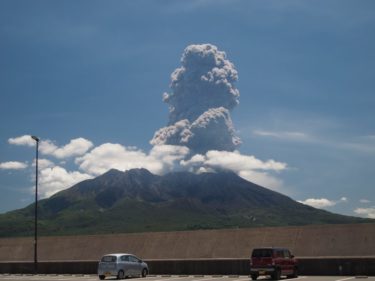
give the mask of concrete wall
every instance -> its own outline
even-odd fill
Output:
[[[326,225],[312,226],[214,230],[144,233],[53,237],[39,237],[38,242],[38,273],[83,274],[96,274],[97,262],[103,254],[115,252],[129,252],[137,255],[149,263],[151,273],[156,274],[249,274],[249,263],[248,258],[253,247],[270,246],[280,246],[290,248],[300,261],[300,274],[315,275],[375,275],[375,224],[354,224],[352,225]],[[0,273],[30,273],[34,271],[33,259],[34,255],[33,237],[26,238],[0,238]]]
[[[280,246],[289,248],[298,257],[375,257],[375,224],[355,224],[351,225],[321,225],[290,227],[274,227],[239,229],[166,232],[100,235],[51,237],[39,237],[38,242],[38,260],[43,261],[55,261],[98,260],[103,254],[115,252],[128,252],[133,253],[144,259],[152,260],[201,259],[247,259],[250,255],[252,248],[264,246]],[[0,238],[0,261],[33,261],[33,237],[26,238]]]
[[[249,275],[249,259],[192,259],[190,260],[146,260],[149,266],[150,274],[175,274],[180,275],[184,274],[191,275]],[[375,258],[312,258],[299,259],[299,271],[300,275],[361,275],[375,276]],[[42,262],[38,263],[38,273],[43,274],[96,274],[98,261],[55,261],[53,262]],[[0,262],[0,273],[34,273],[34,264],[31,262]]]

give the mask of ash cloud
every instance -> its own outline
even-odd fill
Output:
[[[199,45],[190,45],[184,51],[181,60],[182,66],[176,69],[171,75],[170,93],[164,93],[163,97],[163,101],[169,105],[169,119],[168,126],[158,130],[151,141],[151,145],[182,145],[187,147],[194,153],[204,153],[210,150],[218,150],[233,151],[240,145],[241,141],[235,134],[234,126],[230,117],[230,112],[239,102],[239,91],[235,88],[234,84],[238,79],[237,72],[233,64],[226,57],[225,52],[219,51],[216,46],[209,44],[203,44]]]

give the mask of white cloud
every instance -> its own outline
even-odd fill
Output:
[[[369,136],[361,136],[344,143],[340,144],[342,148],[353,150],[360,152],[367,153],[375,153],[375,136],[371,135],[367,135]]]
[[[52,155],[58,148],[52,141],[48,140],[42,140],[40,144],[40,148],[39,148],[41,153],[45,155]]]
[[[68,144],[62,147],[59,147],[50,140],[41,140],[39,147],[40,152],[45,155],[50,155],[60,159],[66,158],[74,156],[79,156],[85,154],[93,146],[92,142],[86,139],[82,138],[77,138],[71,140]],[[35,146],[35,140],[32,139],[30,135],[24,135],[22,136],[8,139],[9,144],[17,145],[22,146]]]
[[[48,168],[53,167],[56,165],[53,162],[47,159],[38,159],[38,169],[42,170]],[[34,158],[33,165],[35,168],[35,160]]]
[[[32,139],[30,135],[24,135],[22,136],[13,138],[9,138],[8,141],[9,144],[17,145],[22,146],[35,146],[35,140]]]
[[[263,161],[258,159],[253,156],[243,155],[236,151],[232,152],[224,151],[217,151],[211,150],[204,155],[196,154],[189,160],[182,160],[181,165],[191,171],[196,171],[201,172],[206,170],[210,171],[215,170],[231,170],[243,178],[250,181],[269,188],[276,189],[280,188],[282,185],[282,181],[271,175],[270,172],[278,172],[287,169],[287,163],[277,162],[273,160]]]
[[[347,197],[341,197],[340,200],[340,202],[348,202],[348,201]]]
[[[162,163],[162,167],[158,170],[154,170],[156,173],[161,174],[171,171],[175,168],[177,164],[180,160],[184,159],[189,152],[188,148],[184,146],[166,145],[157,145],[152,148],[149,154],[149,159],[152,163],[153,161]]]
[[[100,175],[113,168],[123,171],[138,168],[144,168],[155,174],[161,175],[176,170],[187,170],[198,173],[211,172],[223,170],[230,170],[247,180],[272,189],[279,189],[283,185],[282,181],[271,174],[287,169],[287,164],[273,160],[262,161],[250,155],[243,155],[238,151],[233,152],[210,150],[204,155],[200,154],[190,155],[191,151],[186,146],[170,145],[155,145],[148,153],[134,147],[126,147],[120,144],[106,143],[92,149],[92,142],[83,138],[77,138],[71,140],[67,145],[60,147],[50,140],[41,140],[40,145],[40,153],[47,156],[53,156],[59,159],[64,159],[70,157],[75,157],[75,163],[81,171],[68,171],[64,168],[65,162],[60,162],[59,167],[48,158],[41,158],[38,163],[40,172],[40,193],[42,197],[47,197],[57,192],[70,187],[80,181]],[[31,136],[24,136],[10,140],[12,144],[30,145]],[[22,162],[17,165],[13,164],[13,168],[28,166]],[[10,167],[10,164],[2,163],[0,168]],[[33,164],[35,168],[35,159]]]
[[[273,160],[262,161],[258,159],[253,156],[243,155],[236,151],[232,152],[224,151],[208,151],[206,155],[207,159],[206,163],[212,166],[216,167],[220,167],[230,169],[234,171],[249,170],[268,170],[279,171],[287,169],[287,163],[277,162]]]
[[[362,199],[361,198],[360,203],[366,204],[371,203],[371,201],[367,199]]]
[[[282,188],[283,184],[282,180],[279,179],[265,172],[259,172],[251,170],[243,170],[238,172],[238,175],[243,178],[247,180],[257,184],[261,186],[269,188],[269,189],[278,190]]]
[[[262,161],[252,156],[241,155],[238,151],[233,152],[221,151],[209,151],[204,155],[198,154],[194,155],[188,160],[184,160],[189,153],[189,149],[183,146],[167,145],[155,145],[148,154],[140,150],[133,147],[126,147],[119,144],[106,143],[95,148],[85,155],[77,158],[75,162],[83,172],[94,175],[100,175],[113,168],[123,171],[135,168],[144,168],[155,174],[161,175],[174,170],[183,169],[198,173],[209,172],[213,172],[217,170],[230,170],[234,172],[245,179],[266,187],[276,189],[280,188],[283,185],[281,180],[271,175],[270,172],[277,172],[287,169],[287,164],[272,160]]]
[[[366,216],[364,217],[375,219],[375,207],[371,207],[373,208],[358,208],[354,210],[355,213],[359,215]]]
[[[80,169],[91,174],[98,175],[102,174],[112,168],[120,170],[126,170],[134,168],[138,168],[142,167],[143,163],[145,162],[146,156],[142,151],[131,148],[127,148],[119,144],[106,143],[99,146],[95,148],[88,153],[83,156],[76,159],[76,164],[78,164]]]
[[[324,198],[317,199],[313,198],[307,199],[303,201],[297,201],[303,204],[311,206],[315,208],[323,209],[325,208],[334,206],[340,203],[347,203],[348,201],[349,200],[345,197],[342,197],[338,200],[331,200]]]
[[[285,140],[298,141],[302,141],[306,142],[309,141],[313,141],[313,137],[307,134],[302,132],[288,131],[272,131],[258,130],[254,130],[253,133],[254,135],[264,137],[271,137]]]
[[[56,167],[41,169],[39,176],[39,193],[41,198],[48,197],[60,191],[68,188],[84,180],[92,178],[92,176],[87,174],[78,172],[76,171],[70,172],[63,168],[59,166],[54,166]]]
[[[330,147],[337,149],[337,148],[346,150],[351,151],[363,153],[375,153],[375,137],[372,135],[367,136],[351,137],[346,137],[344,141],[332,138],[328,138],[317,135],[308,134],[303,132],[291,131],[280,131],[258,130],[253,130],[252,134],[256,136],[277,139],[285,141],[289,141],[305,143],[313,143]]]
[[[306,205],[313,206],[311,207],[322,209],[322,208],[331,207],[337,204],[337,202],[336,201],[332,201],[325,198],[316,199],[312,198],[301,201],[297,201],[299,202]]]
[[[40,146],[40,150],[42,154],[47,155],[51,155],[57,158],[62,159],[71,157],[75,156],[79,156],[85,154],[91,147],[92,149],[93,144],[92,142],[83,138],[75,138],[77,139],[72,139],[68,144],[60,148],[53,143],[53,142],[49,140],[45,140],[41,141]]]
[[[144,168],[156,174],[162,174],[173,169],[176,162],[184,158],[189,151],[186,147],[169,145],[160,145],[153,147],[149,154],[144,153],[144,152],[133,147],[125,147],[119,144],[106,143],[95,148],[85,155],[76,159],[76,162],[82,170],[90,174],[99,175],[113,168],[124,171],[135,168]]]
[[[27,168],[27,163],[15,161],[8,161],[10,162],[6,162],[0,163],[0,169],[9,170],[18,170]]]

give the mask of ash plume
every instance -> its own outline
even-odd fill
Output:
[[[239,92],[233,84],[238,80],[237,72],[234,66],[226,57],[225,52],[218,50],[216,46],[209,44],[202,44],[200,45],[190,45],[185,49],[181,59],[182,66],[176,69],[171,75],[170,93],[164,93],[163,97],[163,101],[169,105],[169,119],[168,126],[158,130],[151,141],[151,145],[160,145],[164,144],[175,145],[182,145],[187,147],[194,153],[204,153],[210,150],[217,150],[234,151],[242,141],[235,135],[235,131],[230,116],[230,111],[238,104]]]

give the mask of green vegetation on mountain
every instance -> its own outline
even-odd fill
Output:
[[[176,172],[161,176],[154,175],[144,169],[135,169],[125,172],[111,170],[95,179],[83,181],[66,190],[60,192],[47,199],[39,201],[38,208],[38,229],[39,235],[69,235],[160,231],[173,231],[203,229],[235,228],[294,225],[352,223],[373,222],[373,220],[344,216],[313,208],[297,202],[286,196],[249,182],[230,172],[196,174],[185,172]],[[0,237],[32,236],[34,232],[34,203],[25,208],[13,211],[0,215]]]

